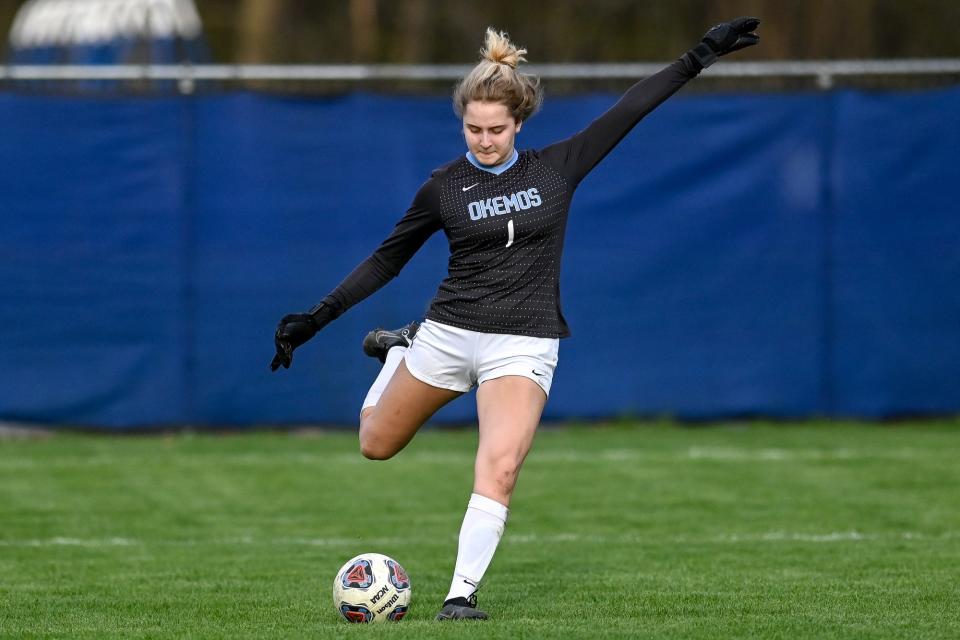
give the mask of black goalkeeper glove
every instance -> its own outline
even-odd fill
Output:
[[[705,68],[716,62],[717,58],[741,49],[758,44],[760,37],[752,32],[759,26],[761,20],[751,17],[740,17],[728,22],[721,23],[711,28],[696,47],[690,50],[691,55]]]
[[[275,343],[276,353],[270,364],[271,371],[276,371],[281,365],[285,368],[289,368],[292,362],[293,351],[309,340],[335,317],[330,307],[324,303],[320,303],[309,312],[305,313],[288,314],[281,319],[275,333]]]

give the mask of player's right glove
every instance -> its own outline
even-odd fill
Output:
[[[728,22],[717,24],[706,33],[700,43],[690,51],[691,55],[705,68],[713,64],[718,58],[743,48],[758,44],[760,37],[752,32],[760,25],[760,20],[753,17],[740,17]]]
[[[330,322],[334,316],[329,306],[321,302],[307,313],[288,314],[283,317],[278,324],[275,334],[275,343],[276,353],[270,364],[271,371],[276,371],[281,365],[285,368],[289,368],[292,362],[292,355],[294,350],[312,338],[316,333]]]

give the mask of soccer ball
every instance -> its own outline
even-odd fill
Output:
[[[390,557],[376,553],[363,553],[347,561],[338,572],[333,585],[333,597],[334,605],[341,616],[348,621],[354,623],[380,623],[386,621],[399,621],[406,615],[412,595],[411,585],[408,575],[402,566]]]

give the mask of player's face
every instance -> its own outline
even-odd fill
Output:
[[[465,107],[463,119],[463,132],[468,148],[480,163],[489,166],[499,165],[509,160],[513,154],[516,133],[520,131],[522,123],[515,120],[503,103],[471,101]]]

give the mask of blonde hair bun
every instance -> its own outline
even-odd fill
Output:
[[[499,64],[504,64],[515,70],[521,62],[527,62],[524,56],[527,52],[527,49],[517,47],[510,41],[507,33],[502,31],[497,31],[492,27],[488,27],[486,31],[485,42],[485,46],[480,50],[481,58]]]
[[[518,72],[517,68],[525,59],[526,49],[515,46],[505,32],[488,27],[486,31],[484,47],[480,51],[481,59],[477,64],[456,86],[453,95],[453,106],[458,117],[462,118],[467,104],[472,101],[489,102],[499,102],[506,106],[515,120],[519,122],[526,121],[538,111],[542,102],[542,91],[539,79],[534,75]]]

